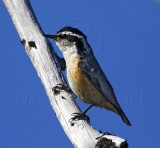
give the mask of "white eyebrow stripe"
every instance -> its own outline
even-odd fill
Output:
[[[62,35],[69,35],[77,37],[80,39],[84,37],[81,35],[79,35],[69,31],[64,31],[57,34]]]

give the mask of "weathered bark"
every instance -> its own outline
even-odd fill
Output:
[[[80,120],[75,122],[74,125],[68,122],[71,117],[71,114],[76,112],[80,112],[80,111],[72,96],[69,92],[65,91],[61,91],[57,94],[54,93],[53,88],[58,84],[63,84],[63,77],[60,71],[56,57],[54,54],[51,54],[51,50],[53,50],[49,43],[43,35],[42,31],[37,21],[33,11],[30,4],[28,0],[2,0],[6,6],[14,24],[20,37],[21,41],[25,48],[26,52],[31,60],[43,84],[50,101],[51,105],[55,112],[57,117],[65,132],[75,147],[82,148],[86,148],[101,147],[104,145],[109,148],[112,144],[112,147],[116,146],[117,147],[127,147],[127,142],[123,139],[116,136],[110,135],[105,135],[104,137],[97,140],[96,138],[102,134],[93,128],[87,121]]]

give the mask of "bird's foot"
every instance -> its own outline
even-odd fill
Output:
[[[90,105],[85,111],[77,113],[74,113],[71,115],[75,117],[73,117],[69,120],[70,124],[71,122],[73,126],[74,125],[73,121],[82,120],[84,120],[88,122],[89,124],[90,120],[89,116],[86,115],[86,113],[89,109],[93,107],[95,105]]]
[[[61,92],[59,91],[64,91],[64,90],[70,93],[73,93],[71,89],[72,88],[70,88],[66,85],[62,84],[58,84],[54,87],[53,87],[52,91],[55,92],[53,93],[57,95]]]
[[[77,97],[71,89],[71,88],[66,85],[62,84],[57,84],[56,86],[52,88],[52,90],[56,96],[57,95],[61,93],[60,92],[65,90],[66,91],[69,93],[72,93],[75,100],[76,96]]]
[[[85,113],[87,112],[80,112],[78,113],[74,113],[71,115],[75,117],[73,117],[68,121],[71,123],[74,121],[80,120],[84,120],[88,122],[89,124],[90,120],[89,115],[88,117]]]

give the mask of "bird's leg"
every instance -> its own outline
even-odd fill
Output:
[[[89,116],[86,115],[87,111],[92,107],[95,105],[90,105],[85,111],[77,113],[74,113],[71,115],[75,117],[72,117],[69,121],[70,123],[76,120],[81,120],[79,119],[83,120],[86,120],[89,124],[90,120]]]

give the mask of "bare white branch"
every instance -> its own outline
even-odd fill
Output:
[[[49,98],[51,105],[53,108],[59,121],[63,128],[65,132],[75,147],[82,148],[91,148],[95,147],[98,141],[96,138],[102,134],[96,130],[89,124],[85,121],[80,120],[75,122],[74,126],[68,122],[71,117],[71,114],[76,112],[80,112],[80,111],[71,94],[65,91],[61,91],[58,95],[55,95],[52,89],[58,84],[62,84],[63,82],[55,61],[50,51],[53,50],[49,43],[43,35],[42,31],[39,26],[32,9],[28,0],[2,0],[7,8],[10,15],[19,35],[22,42],[25,48],[26,52],[31,60],[45,88],[47,94]],[[116,136],[111,135],[107,135],[103,136],[113,141],[117,147],[122,147],[122,144],[126,143],[125,139],[120,138]],[[64,98],[66,99],[62,99],[62,95]]]

